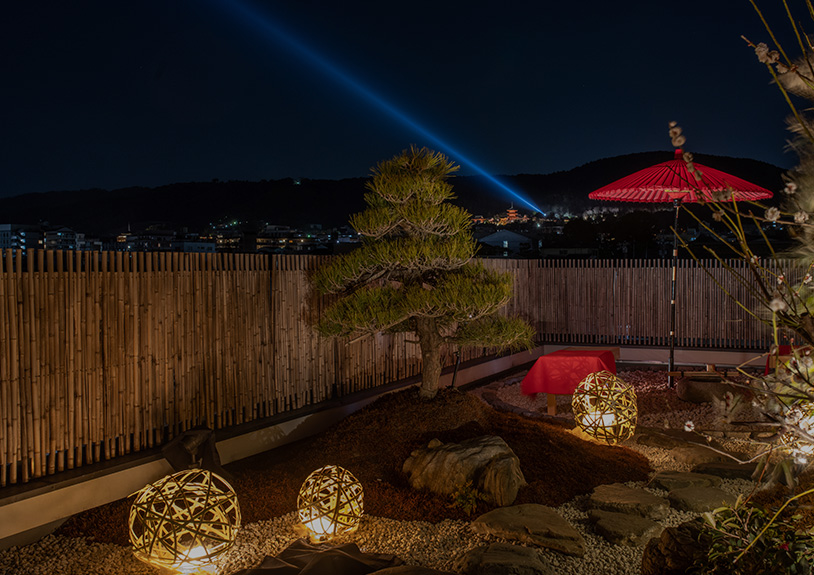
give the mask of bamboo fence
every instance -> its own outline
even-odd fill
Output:
[[[32,479],[163,444],[181,432],[199,424],[222,429],[420,374],[421,363],[419,347],[406,334],[380,334],[349,343],[319,337],[312,328],[327,301],[310,291],[309,275],[325,257],[280,255],[31,251],[0,250],[0,486],[27,482]],[[523,317],[536,329],[540,342],[652,345],[667,345],[669,313],[669,262],[645,260],[485,260],[487,267],[512,273],[515,293],[504,313]],[[678,346],[763,349],[769,346],[769,331],[730,301],[691,260],[679,269]],[[711,273],[749,304],[748,296],[718,264]],[[466,349],[459,354],[464,361],[493,353],[488,349]],[[453,350],[444,351],[446,366],[457,360]]]

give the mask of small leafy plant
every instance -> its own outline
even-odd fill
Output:
[[[705,521],[699,539],[702,545],[707,548],[706,554],[696,561],[689,572],[699,574],[766,575],[780,573],[792,575],[811,575],[814,561],[814,537],[811,533],[797,530],[795,526],[800,516],[792,515],[788,519],[780,517],[782,510],[772,514],[760,506],[743,504],[739,501],[734,507],[723,507],[704,514]]]
[[[475,488],[473,486],[471,480],[462,485],[451,494],[452,501],[449,506],[460,508],[469,517],[477,508],[479,502],[487,500],[486,496]]]

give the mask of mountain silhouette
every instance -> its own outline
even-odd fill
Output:
[[[235,221],[297,226],[320,224],[324,227],[346,226],[350,215],[364,209],[365,177],[338,180],[294,179],[251,181],[221,181],[176,183],[152,188],[134,187],[111,190],[97,189],[35,193],[0,199],[0,223],[31,224],[47,222],[98,235],[114,234],[126,230],[129,225],[136,228],[157,222],[178,229],[203,230],[211,224]],[[546,174],[522,174],[497,177],[508,187],[546,211],[579,213],[601,203],[587,198],[590,192],[642,168],[672,159],[673,151],[639,153],[600,159],[569,170]],[[483,177],[473,176],[457,176],[450,179],[457,198],[453,201],[475,215],[489,215],[505,211],[512,204],[526,214],[531,211],[527,206]],[[695,161],[737,176],[775,192],[782,188],[783,169],[757,160],[695,154]]]

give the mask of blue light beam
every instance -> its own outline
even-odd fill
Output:
[[[261,33],[264,38],[272,37],[298,54],[300,58],[325,75],[404,125],[419,134],[450,155],[457,158],[460,163],[468,166],[499,189],[513,197],[526,206],[544,216],[546,215],[539,207],[527,198],[511,189],[504,183],[484,170],[474,161],[382,97],[308,45],[272,22],[268,16],[240,1],[217,0],[233,14],[240,17],[245,24]]]

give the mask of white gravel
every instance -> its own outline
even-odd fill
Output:
[[[363,551],[395,554],[407,563],[450,571],[455,558],[470,549],[499,539],[472,533],[467,522],[447,520],[440,523],[408,522],[365,516],[357,532],[339,542],[355,542]],[[158,572],[134,558],[129,548],[72,538],[49,536],[32,545],[0,551],[0,575],[109,575],[154,574]],[[594,533],[587,521],[583,495],[557,509],[585,538],[587,549],[585,557],[578,559],[547,550],[538,551],[553,567],[555,572],[564,575],[639,575],[643,549],[612,545]],[[299,536],[293,531],[297,516],[293,513],[275,519],[246,525],[240,530],[235,545],[220,565],[220,573],[227,575],[256,565],[267,555],[276,555]],[[646,396],[656,412],[640,414],[640,425],[681,428],[689,418],[699,427],[712,426],[716,417],[713,409],[703,406],[671,413],[664,372],[630,371],[619,375],[636,388],[640,398]],[[529,411],[546,412],[545,397],[530,398],[519,391],[522,374],[490,384],[500,400]],[[650,460],[655,469],[687,470],[689,466],[676,462],[665,449],[630,445]],[[722,488],[735,494],[747,493],[756,487],[753,482],[725,480]],[[695,516],[695,514],[671,510],[668,516],[659,522],[666,526],[675,526]],[[570,396],[557,399],[562,418],[570,416]],[[749,444],[736,440],[726,440],[728,449],[745,450]],[[660,393],[664,394],[664,412],[658,406]],[[665,496],[667,492],[646,488],[657,495]],[[644,483],[628,483],[635,487],[644,487]]]

